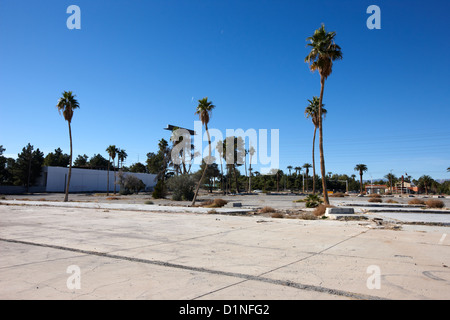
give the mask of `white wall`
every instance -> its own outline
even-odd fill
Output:
[[[107,192],[107,182],[108,170],[96,170],[72,168],[71,180],[69,190],[71,192]],[[47,175],[46,192],[64,192],[66,183],[67,183],[68,168],[60,167],[44,167],[44,171]],[[146,190],[156,185],[156,175],[152,174],[126,172],[125,175],[133,175],[143,181],[146,186]],[[110,192],[114,191],[114,173],[111,169],[109,173],[109,190]],[[120,191],[120,186],[116,184],[116,191]]]

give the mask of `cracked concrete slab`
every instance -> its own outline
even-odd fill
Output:
[[[0,298],[5,299],[376,299],[450,299],[450,260],[449,239],[442,236],[450,232],[450,227],[410,226],[397,230],[368,228],[368,222],[281,219],[186,213],[142,212],[126,210],[108,210],[93,208],[66,208],[47,206],[0,206],[0,249],[2,253],[0,264]],[[69,289],[66,282],[70,276],[66,271],[70,265],[78,265],[81,271],[81,289]],[[368,289],[367,282],[371,274],[367,273],[367,268],[372,265],[379,266],[381,289]]]

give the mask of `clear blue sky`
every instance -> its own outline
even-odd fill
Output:
[[[450,2],[446,0],[413,1],[351,0],[306,1],[294,0],[160,0],[156,1],[54,0],[38,1],[0,0],[0,144],[6,148],[6,154],[15,157],[28,142],[46,154],[59,147],[69,153],[68,125],[54,107],[63,90],[74,91],[81,107],[75,114],[72,123],[74,155],[100,153],[107,158],[106,147],[113,144],[128,151],[127,166],[137,161],[145,162],[147,153],[156,150],[158,139],[170,137],[163,129],[168,123],[191,128],[197,118],[194,114],[197,100],[207,96],[216,106],[209,127],[220,129],[280,129],[280,168],[285,171],[287,165],[298,166],[311,161],[313,125],[304,115],[307,100],[320,93],[319,74],[311,73],[304,59],[308,52],[305,39],[324,23],[327,30],[337,32],[336,42],[342,47],[344,59],[335,63],[332,74],[326,83],[324,101],[328,114],[324,123],[326,172],[353,174],[355,164],[363,163],[369,166],[365,178],[380,178],[391,171],[398,176],[407,173],[415,178],[427,173],[436,179],[450,178],[445,168],[450,167],[450,96],[449,92],[450,50]],[[81,8],[81,30],[68,30],[66,8],[73,3]],[[381,30],[368,30],[366,8],[373,3],[381,8]],[[319,167],[318,151],[315,164]]]

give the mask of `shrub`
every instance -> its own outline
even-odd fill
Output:
[[[221,207],[225,206],[228,202],[225,200],[218,198],[219,199],[214,199],[214,200],[210,205],[210,207],[214,208],[215,207]]]
[[[118,182],[119,186],[120,184],[120,189],[119,193],[122,195],[125,195],[133,193],[137,193],[142,190],[144,190],[146,186],[145,185],[142,180],[131,174],[126,174],[121,171],[120,170],[118,174],[117,172]]]
[[[413,205],[425,205],[425,202],[423,200],[419,199],[413,199],[409,201],[408,204]]]
[[[429,199],[431,200],[427,200],[425,203],[428,208],[444,208],[444,206],[445,206],[443,201],[439,200]]]
[[[299,219],[308,220],[316,220],[318,219],[316,215],[311,213],[303,213],[298,216]]]
[[[371,197],[368,201],[368,202],[375,203],[381,203],[383,202],[381,198],[377,197]]]
[[[381,195],[379,194],[373,193],[375,194],[370,194],[370,197],[373,198],[381,198]]]
[[[277,211],[274,208],[267,206],[264,207],[259,210],[259,213],[274,213]]]
[[[164,184],[162,180],[159,180],[156,185],[152,194],[152,195],[154,199],[158,199],[165,198],[166,193],[166,189]]]
[[[305,200],[306,200],[305,205],[308,208],[314,208],[320,205],[324,201],[319,196],[315,194],[310,194],[312,195],[308,195]]]
[[[144,204],[149,205],[154,204],[153,201],[148,200],[144,202]]]
[[[397,204],[398,202],[394,200],[390,199],[385,202],[388,203]]]
[[[184,174],[186,175],[173,176],[167,181],[167,185],[169,189],[173,192],[172,199],[176,201],[191,201],[194,196],[194,190],[196,183],[192,176]]]
[[[271,215],[272,218],[284,218],[284,215],[282,213],[278,212],[273,212]]]
[[[345,194],[340,192],[336,192],[338,193],[335,193],[331,195],[328,196],[332,197],[345,197]]]

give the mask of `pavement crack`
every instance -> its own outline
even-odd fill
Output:
[[[160,266],[165,267],[197,272],[237,278],[243,279],[243,280],[231,285],[235,285],[249,280],[267,283],[304,290],[324,293],[356,299],[367,300],[385,300],[383,298],[336,289],[328,288],[320,286],[310,285],[284,280],[277,280],[261,276],[269,272],[263,273],[259,275],[252,275],[226,271],[216,270],[199,267],[170,263],[165,261],[152,260],[116,255],[110,253],[86,250],[47,244],[0,238],[0,241],[48,248],[86,254],[90,255],[113,259]],[[343,242],[356,236],[356,235],[337,243],[313,255],[319,254]],[[221,290],[220,288],[215,291]]]

